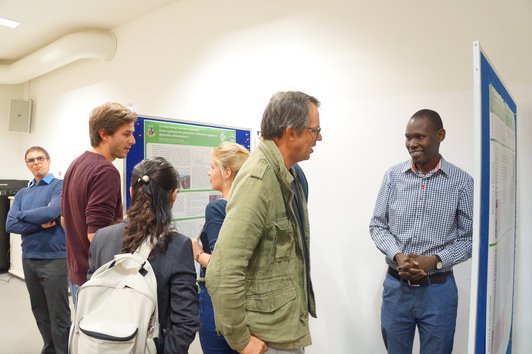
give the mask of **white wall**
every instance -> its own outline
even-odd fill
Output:
[[[24,159],[25,146],[23,140],[27,134],[18,132],[8,132],[9,123],[10,99],[16,99],[27,98],[24,94],[24,85],[0,85],[0,151],[2,151],[2,163],[3,167],[0,179],[8,179],[27,178],[24,174],[25,170]]]
[[[530,177],[532,173],[532,140],[530,136],[532,129],[532,86],[518,86],[511,89],[516,101],[522,103],[517,105],[518,109],[517,127],[518,131],[518,176],[517,211],[518,227],[517,231],[515,280],[516,284],[515,290],[513,339],[516,349],[514,353],[523,353],[532,352],[532,322],[530,318],[532,311],[532,272],[530,272],[530,262],[532,251],[532,187],[530,183]]]
[[[473,164],[472,113],[472,92],[450,92],[411,96],[379,97],[341,102],[334,102],[333,106],[345,106],[346,112],[328,112],[330,103],[326,100],[321,111],[324,130],[324,140],[318,147],[312,159],[301,165],[309,173],[311,219],[314,237],[312,246],[313,264],[313,273],[319,293],[318,298],[319,319],[313,322],[316,332],[325,334],[314,337],[317,350],[310,353],[321,353],[333,343],[337,343],[340,353],[350,353],[349,348],[364,348],[359,353],[384,353],[380,332],[380,311],[382,284],[386,268],[384,257],[375,247],[368,234],[368,226],[378,190],[385,170],[392,164],[409,159],[404,144],[404,131],[407,119],[417,110],[423,108],[433,108],[442,115],[448,136],[440,148],[444,157],[471,173]],[[455,342],[456,353],[465,353],[467,345],[467,328],[468,322],[470,265],[467,263],[456,268],[460,296],[458,326]]]
[[[241,0],[217,1],[184,0],[116,29],[119,49],[111,62],[82,61],[33,80],[28,94],[35,102],[32,134],[12,133],[0,127],[1,147],[8,147],[10,163],[4,166],[3,174],[12,178],[28,178],[20,157],[28,145],[41,144],[51,151],[53,173],[62,175],[72,159],[89,147],[87,119],[91,108],[105,101],[112,100],[133,105],[138,112],[149,115],[253,128],[258,127],[263,110],[273,92],[280,90],[302,90],[322,100],[321,117],[323,140],[316,148],[311,160],[302,164],[309,178],[312,237],[312,267],[318,306],[318,319],[311,321],[314,345],[307,349],[308,354],[335,353],[385,353],[379,326],[381,286],[385,272],[384,258],[376,249],[369,236],[368,224],[383,173],[390,165],[408,159],[403,140],[405,121],[420,108],[433,108],[441,114],[448,135],[441,149],[444,157],[469,172],[473,173],[473,112],[471,40],[464,37],[464,52],[456,55],[467,60],[450,60],[448,66],[431,66],[410,49],[403,51],[397,41],[415,34],[420,42],[440,32],[437,28],[416,31],[412,28],[386,27],[387,21],[370,21],[359,6],[342,1],[270,1],[261,3]],[[466,353],[467,345],[470,263],[456,268],[460,294],[459,314],[454,353]],[[427,74],[444,70],[450,79],[467,75],[471,78],[471,86],[441,91],[425,84]],[[524,217],[520,225],[521,236],[518,267],[525,270],[530,251],[530,218]],[[519,274],[516,311],[530,313],[530,276]],[[529,159],[530,143],[520,139],[522,175],[532,170]],[[530,189],[522,177],[521,213],[530,214]],[[532,130],[532,125],[525,120],[532,116],[530,105],[520,118],[520,135],[525,138]],[[532,347],[530,335],[514,339],[518,354]],[[518,106],[532,97],[532,85],[519,87]],[[530,333],[530,322],[524,317],[517,317],[515,332]],[[425,41],[424,53],[442,49],[445,41]],[[405,72],[403,62],[420,59],[420,72]],[[0,87],[0,110],[7,96],[20,93]],[[404,22],[414,23],[414,14]],[[377,8],[370,15],[377,16]]]

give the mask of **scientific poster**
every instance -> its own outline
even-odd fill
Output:
[[[491,161],[490,182],[491,191],[488,265],[487,313],[490,314],[487,323],[487,353],[496,354],[506,354],[510,337],[514,282],[514,266],[513,262],[515,242],[515,223],[516,203],[515,188],[516,172],[515,125],[514,114],[502,97],[493,86],[489,84],[490,130],[490,157]]]
[[[248,149],[250,148],[250,129],[244,129],[207,125],[196,123],[182,122],[153,118],[144,118],[140,117],[136,124],[135,134],[136,142],[129,154],[126,161],[127,177],[126,182],[128,187],[134,165],[145,158],[163,157],[169,161],[179,173],[179,192],[172,210],[173,221],[179,232],[192,238],[197,237],[203,228],[205,208],[210,201],[221,198],[221,193],[211,189],[210,180],[208,174],[210,167],[212,149],[224,141],[235,142],[239,143]],[[129,195],[126,200],[129,206]]]

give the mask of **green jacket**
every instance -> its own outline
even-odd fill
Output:
[[[315,318],[315,303],[311,284],[307,284],[300,231],[292,205],[294,194],[290,187],[294,177],[286,168],[281,154],[273,141],[265,139],[250,156],[239,172],[233,184],[231,196],[227,206],[227,214],[219,235],[206,275],[206,284],[213,303],[217,330],[223,335],[232,348],[241,349],[248,343],[251,334],[280,349],[301,348],[312,344],[308,325],[309,313]],[[309,226],[306,202],[301,186],[297,184],[303,202],[305,230],[304,240],[309,247]]]

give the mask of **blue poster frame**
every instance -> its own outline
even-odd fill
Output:
[[[481,150],[480,207],[478,258],[478,272],[476,320],[475,333],[475,354],[486,354],[486,335],[487,315],[488,267],[490,222],[489,217],[491,196],[490,192],[490,168],[491,164],[490,147],[491,143],[490,138],[490,93],[489,88],[491,84],[500,95],[513,113],[517,136],[517,107],[514,101],[495,71],[486,56],[479,47],[480,53],[480,82],[481,142]],[[512,348],[513,321],[511,321],[510,336],[508,345],[506,350],[506,354],[512,354]],[[514,231],[514,249],[513,284],[515,284],[515,244],[516,234]],[[517,166],[517,154],[516,152],[514,164]],[[514,304],[512,299],[512,319],[513,317],[513,308]],[[514,189],[517,184],[514,180]],[[517,137],[515,141],[517,147]]]

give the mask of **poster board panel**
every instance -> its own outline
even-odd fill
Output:
[[[511,345],[513,313],[515,255],[516,224],[517,150],[516,106],[512,98],[481,48],[479,42],[473,42],[474,54],[475,96],[476,160],[479,162],[476,167],[475,208],[476,217],[473,243],[474,247],[473,254],[469,353],[507,354],[511,352]]]
[[[210,167],[212,149],[224,141],[237,142],[249,150],[251,145],[251,129],[206,124],[197,122],[181,121],[164,118],[139,115],[135,128],[134,136],[136,140],[136,144],[132,146],[126,160],[125,166],[126,170],[125,191],[129,190],[133,167],[144,158],[164,157],[175,167],[179,174],[179,193],[172,210],[173,222],[180,232],[192,238],[198,236],[204,223],[205,206],[211,201],[222,197],[221,193],[211,188],[208,172]],[[126,206],[130,206],[130,198],[129,193],[125,193]]]

